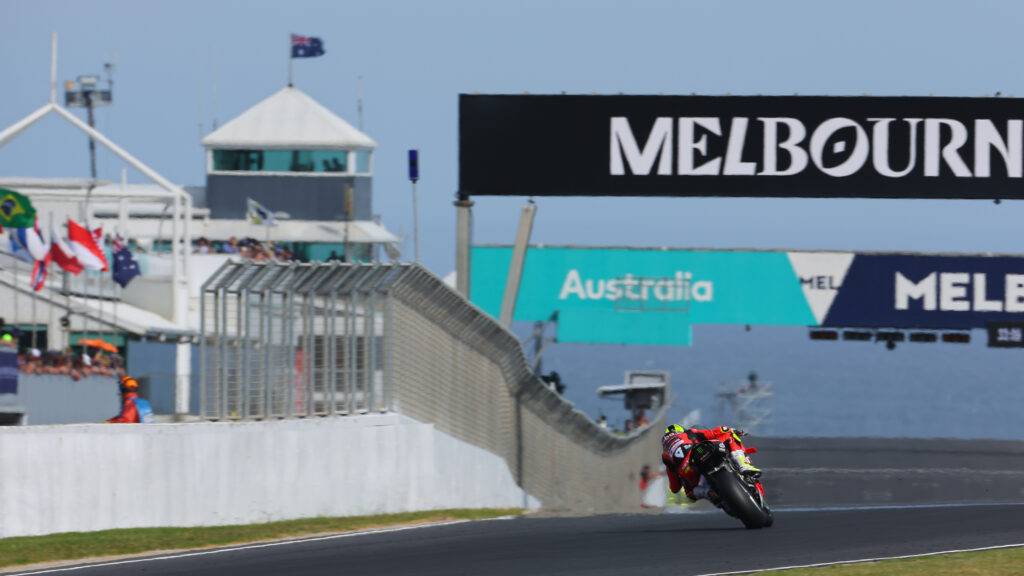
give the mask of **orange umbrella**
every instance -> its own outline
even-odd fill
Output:
[[[78,344],[86,347],[97,348],[112,353],[117,353],[118,349],[116,346],[100,339],[83,339],[78,342]]]

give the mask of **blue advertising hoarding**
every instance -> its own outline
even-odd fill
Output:
[[[18,388],[18,373],[17,354],[14,348],[10,348],[0,347],[0,394],[17,394]]]
[[[1024,258],[1012,256],[883,254],[857,254],[849,252],[757,251],[556,247],[530,247],[528,250],[514,319],[521,321],[543,321],[558,312],[560,342],[689,345],[694,325],[719,324],[891,328],[961,329],[984,328],[991,322],[1024,321]],[[494,317],[499,315],[511,251],[509,246],[477,246],[472,249],[471,300]]]
[[[1024,320],[1024,258],[991,256],[941,256],[864,254],[855,257],[823,322],[824,326],[953,329],[986,328],[989,323]]]

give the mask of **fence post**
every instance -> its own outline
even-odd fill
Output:
[[[337,307],[337,279],[334,279],[328,296],[330,314],[328,320],[330,326],[324,327],[327,334],[325,337],[325,342],[329,342],[327,362],[327,381],[329,385],[329,412],[334,414],[339,412],[337,404],[336,391],[337,393],[337,335],[336,331]],[[340,266],[335,260],[333,266]]]

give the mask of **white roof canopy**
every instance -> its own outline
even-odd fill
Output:
[[[341,243],[347,241],[354,244],[399,242],[401,239],[374,221],[323,221],[279,220],[269,231],[269,239],[280,242]],[[192,222],[193,239],[204,237],[210,240],[224,241],[234,237],[239,238],[250,237],[262,240],[268,237],[267,226],[254,224],[245,219],[197,219]],[[169,240],[172,230],[171,222],[151,219],[131,219],[126,222],[127,229],[121,232],[134,239]],[[95,218],[93,224],[102,226],[106,229],[118,229],[117,218]]]
[[[261,101],[204,138],[201,143],[208,148],[231,149],[371,149],[376,147],[376,142],[297,88],[287,87]]]

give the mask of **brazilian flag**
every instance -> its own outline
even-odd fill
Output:
[[[36,212],[29,199],[23,195],[10,189],[0,188],[0,227],[21,228],[30,228],[35,225],[36,217]]]

